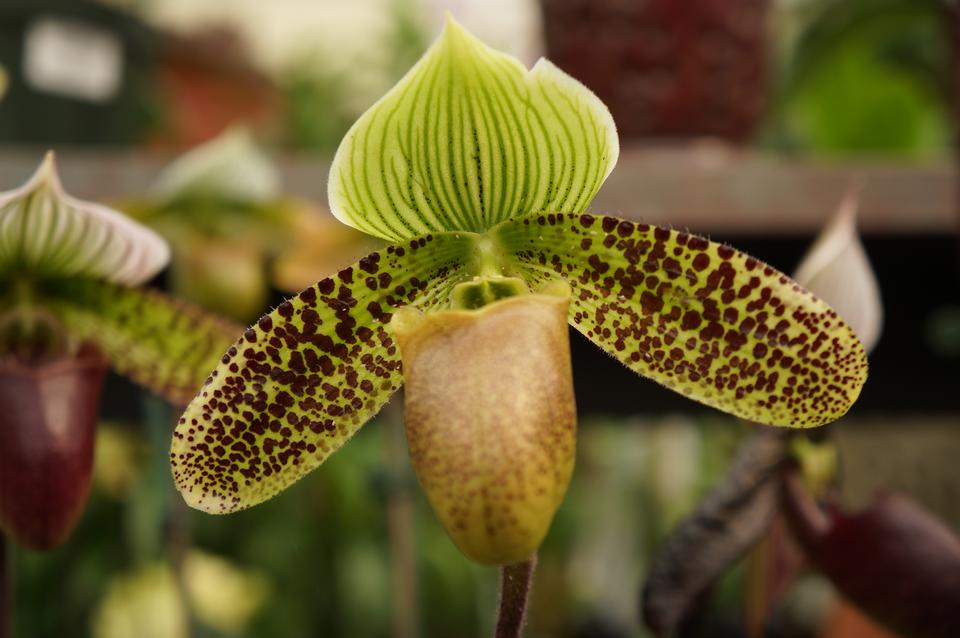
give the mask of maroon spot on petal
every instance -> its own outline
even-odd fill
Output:
[[[693,268],[697,271],[702,271],[706,269],[710,263],[710,258],[706,253],[702,252],[695,256],[692,262]],[[695,238],[691,238],[691,242]]]
[[[662,265],[663,270],[665,271],[670,279],[674,279],[678,277],[682,274],[682,269],[679,262],[675,258],[669,257],[663,260]]]
[[[321,294],[328,295],[334,291],[335,287],[335,283],[332,278],[326,278],[317,283],[317,288]]]
[[[699,313],[695,310],[688,310],[684,315],[681,327],[685,330],[693,330],[700,326],[702,319]]]
[[[643,291],[640,300],[643,311],[647,314],[653,314],[662,310],[664,304],[662,299],[649,291]]]
[[[378,265],[369,255],[359,260],[358,264],[361,269],[368,273],[375,273],[378,269]]]
[[[724,331],[721,325],[714,320],[701,330],[700,333],[701,338],[705,340],[712,339],[719,339],[724,335]]]
[[[746,343],[747,339],[739,331],[731,329],[727,331],[724,337],[725,341],[734,349],[738,349]]]

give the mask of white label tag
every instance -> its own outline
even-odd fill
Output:
[[[26,83],[36,90],[97,103],[107,102],[116,95],[120,87],[123,67],[122,45],[117,37],[106,30],[80,21],[47,17],[36,20],[28,26],[25,36],[23,62],[23,70]]]

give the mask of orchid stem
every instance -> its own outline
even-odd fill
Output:
[[[520,638],[525,621],[527,606],[537,560],[535,553],[531,558],[524,562],[506,565],[501,568],[501,587],[498,619],[494,638]]]
[[[414,519],[413,504],[407,483],[410,471],[405,439],[400,402],[395,401],[388,405],[385,411],[385,454],[389,477],[387,493],[387,519],[391,567],[392,609],[392,626],[394,638],[414,638],[420,634],[419,601],[414,530]]]
[[[12,547],[4,534],[0,531],[0,638],[12,638],[12,591],[13,587],[12,558]]]

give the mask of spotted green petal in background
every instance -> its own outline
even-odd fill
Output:
[[[157,291],[128,288],[94,280],[72,279],[48,282],[47,301],[73,340],[94,342],[105,355],[115,370],[178,405],[186,405],[194,396],[227,347],[233,343],[243,328],[213,316],[198,308],[168,297]]]
[[[606,217],[569,214],[549,214],[508,221],[493,231],[504,251],[514,253],[520,273],[534,283],[562,276],[572,287],[570,323],[595,343],[635,371],[689,397],[745,419],[773,425],[811,428],[841,417],[858,396],[867,374],[867,359],[860,342],[835,311],[780,272],[732,248],[693,235]]]
[[[49,153],[30,180],[20,188],[0,194],[0,277],[24,276],[33,278],[79,276],[98,278],[120,284],[135,285],[147,280],[165,266],[169,259],[169,249],[161,237],[123,215],[104,206],[75,199],[65,193],[56,171],[53,154]]]
[[[529,71],[515,59],[488,47],[449,18],[443,33],[412,70],[353,125],[338,149],[331,168],[328,194],[332,212],[343,222],[384,239],[399,240],[443,230],[483,231],[508,218],[549,210],[583,212],[613,167],[620,152],[614,123],[605,105],[582,85],[543,58]]]
[[[406,304],[423,309],[446,304],[453,286],[463,278],[462,269],[473,243],[472,237],[453,234],[429,235],[370,254],[352,266],[307,288],[266,315],[229,349],[179,421],[172,441],[171,458],[175,482],[189,505],[211,513],[227,513],[261,503],[314,469],[351,437],[401,385],[400,356],[386,327],[395,309]]]

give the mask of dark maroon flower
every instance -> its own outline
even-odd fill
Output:
[[[867,509],[855,514],[847,514],[835,507],[821,508],[806,491],[798,473],[790,472],[783,482],[784,508],[792,529],[811,562],[852,602],[883,623],[909,636],[936,638],[960,637],[960,539],[940,521],[903,495],[884,493]]]
[[[26,364],[10,358],[0,362],[0,529],[20,545],[33,549],[49,549],[63,543],[71,532],[84,508],[89,490],[93,457],[93,444],[101,387],[107,363],[95,348],[84,348],[76,355],[34,365]]]

